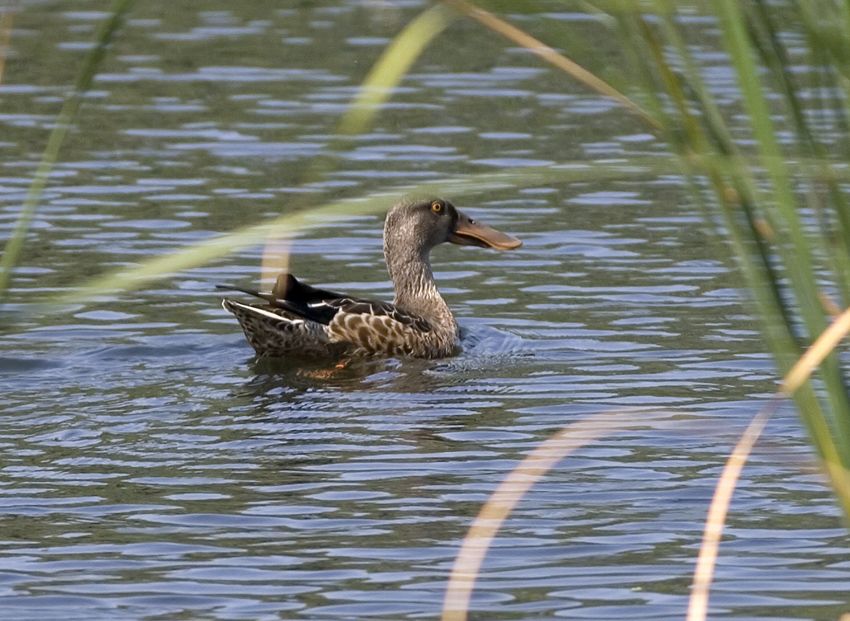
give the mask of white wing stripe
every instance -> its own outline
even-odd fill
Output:
[[[246,311],[261,315],[279,322],[284,322],[292,324],[303,324],[305,321],[298,319],[291,319],[257,307],[230,300],[230,303]]]

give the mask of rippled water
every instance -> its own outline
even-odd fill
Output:
[[[67,143],[33,227],[0,340],[0,534],[0,617],[20,619],[167,619],[435,618],[460,540],[484,499],[523,455],[554,431],[591,413],[635,405],[664,408],[663,423],[607,437],[577,452],[537,485],[508,520],[486,562],[473,600],[477,619],[681,619],[709,497],[726,453],[773,387],[772,367],[740,302],[726,249],[709,235],[679,178],[661,176],[499,190],[455,202],[483,219],[524,239],[525,246],[512,254],[443,246],[433,254],[440,287],[473,339],[463,356],[445,361],[379,361],[336,372],[256,363],[233,318],[220,309],[214,282],[256,283],[262,250],[254,248],[134,292],[45,316],[32,314],[31,302],[92,276],[285,211],[296,200],[310,203],[454,175],[565,161],[623,161],[665,153],[637,122],[469,23],[456,24],[424,55],[372,131],[342,149],[332,141],[336,121],[383,45],[425,4],[417,2],[292,3],[292,8],[205,1],[177,4],[137,3]],[[833,619],[848,608],[848,540],[790,408],[775,416],[736,493],[712,601],[718,618]],[[103,13],[101,2],[22,3],[0,99],[0,234],[8,236],[60,101]],[[293,244],[292,268],[307,281],[389,299],[380,243],[380,215],[316,225]],[[335,167],[325,180],[297,187],[314,155],[333,157]],[[579,14],[554,13],[522,19],[526,27],[555,33]],[[729,73],[706,51],[712,85],[736,97]]]

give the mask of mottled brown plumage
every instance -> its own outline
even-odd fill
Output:
[[[384,256],[396,292],[393,303],[366,300],[308,286],[288,274],[282,274],[270,294],[236,287],[229,288],[264,299],[264,304],[248,304],[229,298],[223,299],[223,307],[235,315],[251,345],[260,357],[298,356],[316,358],[361,355],[409,356],[424,358],[440,358],[455,354],[459,348],[458,328],[452,313],[436,287],[429,259],[430,249],[445,242],[506,250],[522,245],[519,240],[473,220],[442,199],[401,201],[387,213],[384,229]]]

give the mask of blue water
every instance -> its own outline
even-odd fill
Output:
[[[643,407],[657,412],[646,427],[605,437],[565,460],[521,501],[488,554],[472,601],[475,619],[682,619],[709,498],[729,448],[775,386],[775,375],[741,296],[728,249],[710,233],[678,176],[598,174],[609,163],[665,156],[666,150],[635,119],[468,22],[456,24],[424,54],[369,133],[340,144],[333,135],[340,114],[386,42],[426,4],[418,2],[324,2],[284,8],[203,0],[189,4],[138,3],[118,37],[62,154],[32,228],[0,330],[0,619],[437,619],[449,572],[463,536],[483,501],[524,455],[557,430],[594,413],[623,408],[624,421],[641,420]],[[256,362],[235,321],[220,308],[215,282],[257,284],[263,251],[258,245],[140,288],[45,313],[35,304],[95,276],[294,209],[398,186],[555,162],[588,164],[586,179],[491,188],[452,199],[459,207],[525,240],[521,250],[502,254],[474,248],[440,247],[433,254],[437,280],[468,335],[465,354],[445,361],[368,361],[343,370]],[[845,610],[850,577],[847,537],[792,409],[775,414],[736,491],[712,595],[713,619],[835,619]],[[9,235],[60,102],[61,85],[69,84],[103,14],[102,2],[19,3],[0,99],[0,237]],[[308,282],[387,300],[392,294],[381,257],[381,214],[318,222],[291,242],[293,271]],[[712,86],[736,98],[721,59],[704,50]],[[530,29],[587,20],[577,12],[522,17]],[[316,155],[327,159],[324,178],[309,172]]]

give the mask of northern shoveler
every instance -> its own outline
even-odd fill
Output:
[[[365,355],[406,356],[424,358],[439,358],[454,355],[459,349],[459,331],[454,316],[436,286],[429,259],[431,248],[445,242],[505,250],[516,249],[523,242],[472,219],[443,199],[401,201],[389,210],[384,225],[384,256],[395,293],[393,302],[372,301],[312,287],[299,281],[290,274],[281,274],[271,292],[267,293],[236,287],[220,287],[246,293],[264,300],[262,304],[248,304],[229,298],[223,300],[223,307],[236,316],[250,344],[260,357],[287,357],[292,356],[320,358]]]

